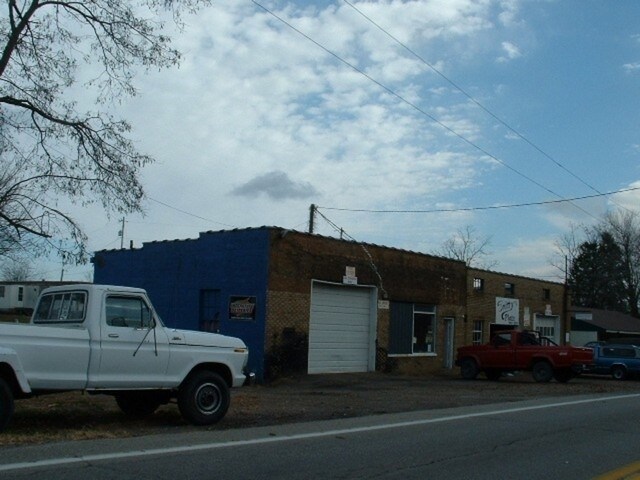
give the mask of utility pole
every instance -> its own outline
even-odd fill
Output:
[[[120,248],[123,249],[124,241],[125,220],[125,217],[123,217],[122,220],[121,229],[119,233],[119,234],[121,238],[121,244]]]
[[[309,223],[309,233],[312,234],[314,233],[314,224],[316,209],[317,208],[315,204],[311,204],[310,206]]]

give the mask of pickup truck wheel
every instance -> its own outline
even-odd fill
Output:
[[[207,371],[200,371],[187,378],[181,387],[178,392],[178,403],[179,409],[182,415],[186,420],[195,425],[208,425],[216,423],[224,417],[229,407],[230,401],[230,394],[229,387],[222,377],[213,372]]]
[[[116,402],[121,411],[128,416],[136,418],[144,418],[154,413],[159,407],[161,403],[159,396],[157,394],[150,392],[124,392],[115,395]]]
[[[614,379],[618,380],[622,380],[626,379],[627,375],[627,373],[624,367],[618,366],[614,366],[611,371],[611,374]]]
[[[538,361],[533,365],[532,372],[534,380],[541,383],[548,382],[553,378],[553,371],[552,367],[548,362],[544,361]]]
[[[0,379],[0,431],[5,429],[9,423],[13,414],[14,408],[14,400],[12,392],[10,388],[6,382],[2,379]]]
[[[471,380],[476,378],[479,372],[479,369],[477,364],[473,359],[469,358],[464,358],[460,364],[461,372],[461,376],[465,379]]]

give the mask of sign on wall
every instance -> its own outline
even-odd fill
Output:
[[[496,297],[496,314],[495,323],[506,325],[519,325],[519,300],[517,299],[500,297]]]
[[[256,296],[231,296],[229,304],[229,316],[230,320],[255,320]]]

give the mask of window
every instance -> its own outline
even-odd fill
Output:
[[[637,355],[633,346],[627,347],[602,347],[602,357],[616,357],[629,358],[633,358]]]
[[[551,293],[550,289],[546,288],[544,288],[543,291],[543,299],[546,300],[550,300],[551,298]]]
[[[85,316],[86,300],[86,292],[64,292],[66,293],[49,294],[45,295],[41,298],[36,310],[34,318],[34,323],[77,323],[83,321]]]
[[[435,353],[435,328],[436,324],[435,317],[435,307],[420,305],[414,306],[413,323],[413,346],[412,353]]]
[[[555,337],[555,327],[553,326],[542,326],[537,329],[542,337],[546,337],[553,338]]]
[[[107,324],[111,326],[135,328],[151,328],[153,323],[150,309],[144,301],[138,297],[129,297],[109,296],[106,300],[106,310]]]
[[[389,336],[389,355],[424,355],[435,354],[437,347],[436,343],[437,333],[436,306],[409,303],[391,302],[391,316]]]
[[[515,284],[510,282],[505,282],[504,286],[505,290],[505,294],[510,295],[515,295]]]
[[[24,295],[24,289],[23,287],[19,287],[18,290],[18,301],[21,302],[23,301]]]
[[[476,320],[473,322],[472,339],[472,345],[478,345],[483,343],[484,320]]]
[[[477,292],[482,292],[484,289],[484,279],[482,278],[474,278],[473,281],[473,290]]]
[[[0,298],[4,298],[5,296],[5,286],[0,286]]]

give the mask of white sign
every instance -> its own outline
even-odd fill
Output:
[[[390,306],[390,304],[389,300],[378,300],[378,309],[383,310],[389,310]]]
[[[358,283],[358,281],[357,277],[343,276],[343,284],[352,285],[357,285]]]
[[[348,277],[356,277],[356,271],[355,267],[351,267],[347,266],[345,269],[345,276]]]
[[[511,325],[519,325],[519,300],[517,299],[500,297],[496,297],[496,313],[495,322],[496,324]]]

